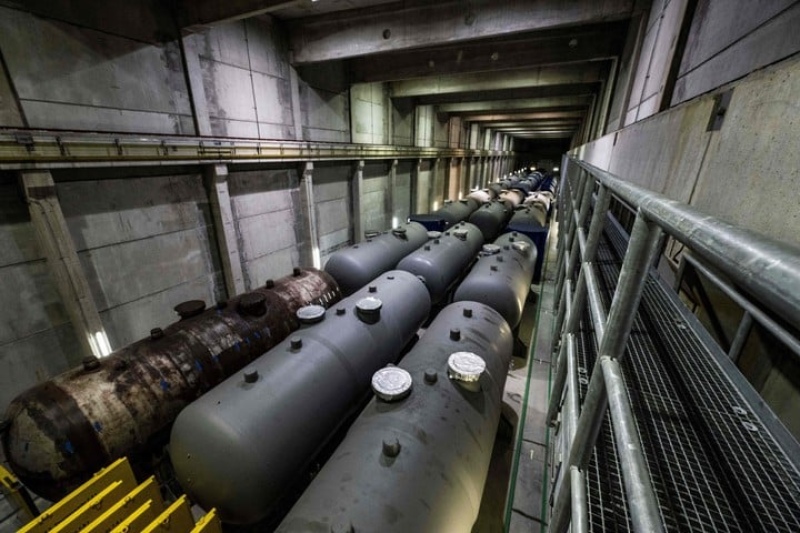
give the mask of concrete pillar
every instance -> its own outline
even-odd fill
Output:
[[[396,210],[395,201],[395,196],[394,192],[396,188],[396,183],[397,179],[396,172],[398,161],[395,159],[390,162],[388,176],[389,182],[389,186],[385,196],[385,201],[387,205],[387,212],[390,216],[390,226],[394,227],[400,222],[395,220],[395,214]]]
[[[206,182],[220,256],[227,294],[229,298],[242,293],[246,290],[238,244],[238,239],[230,199],[228,181],[228,167],[224,164],[208,165],[205,170]]]
[[[361,202],[363,185],[363,171],[365,164],[364,160],[360,160],[356,162],[351,182],[351,189],[352,211],[354,233],[353,238],[354,243],[358,243],[364,241],[364,232],[362,210]]]
[[[289,65],[290,83],[290,90],[295,139],[299,141],[303,140],[302,116],[300,107],[299,84],[298,74],[293,66]]]
[[[410,198],[411,202],[410,209],[410,214],[415,214],[420,213],[420,208],[418,195],[419,193],[419,178],[420,168],[422,163],[422,159],[417,159],[412,165],[410,176]]]
[[[431,171],[428,186],[428,212],[432,211],[432,207],[436,197],[436,188],[435,186],[437,178],[438,173],[440,169],[440,158],[435,158],[431,166]]]
[[[303,264],[310,264],[316,268],[321,268],[321,259],[313,189],[313,171],[314,167],[312,162],[306,162],[301,166],[300,179],[300,209],[302,214],[303,222],[302,242],[308,243],[308,245],[301,248],[301,260]]]
[[[449,193],[451,186],[451,164],[452,158],[445,158],[442,163],[442,167],[444,172],[443,189],[442,193],[443,199],[447,199],[449,197]]]
[[[185,36],[181,39],[186,65],[186,69],[187,79],[190,91],[192,108],[194,113],[194,122],[197,135],[202,136],[212,136],[210,118],[205,91],[197,44],[197,40],[203,37],[198,34],[190,34]]]
[[[58,200],[55,184],[49,171],[22,171],[19,175],[38,242],[46,259],[48,267],[54,279],[63,304],[83,350],[84,355],[101,357],[110,354],[112,350],[91,294],[90,289]]]

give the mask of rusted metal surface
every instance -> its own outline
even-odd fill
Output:
[[[292,275],[275,281],[264,287],[217,305],[197,314],[183,313],[184,318],[162,330],[155,328],[149,337],[119,350],[105,358],[89,362],[28,390],[12,401],[5,416],[9,424],[1,439],[12,470],[30,489],[47,499],[58,499],[87,479],[96,471],[121,456],[128,455],[135,462],[161,445],[173,421],[183,407],[280,342],[300,326],[295,313],[303,305],[318,304],[327,307],[342,299],[337,284],[327,273],[314,269],[299,269]],[[141,461],[137,467],[147,469]]]

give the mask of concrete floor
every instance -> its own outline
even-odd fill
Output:
[[[547,492],[547,451],[548,429],[545,423],[551,371],[551,358],[555,304],[554,290],[555,254],[558,232],[555,223],[549,238],[542,283],[533,286],[519,329],[518,337],[529,349],[529,359],[514,357],[508,376],[504,393],[503,417],[498,432],[478,519],[472,533],[495,533],[507,531],[513,533],[545,531],[547,509],[545,497]],[[527,409],[524,404],[527,392]]]

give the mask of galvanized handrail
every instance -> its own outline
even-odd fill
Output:
[[[563,402],[563,423],[566,429],[562,442],[562,463],[550,520],[551,531],[563,532],[571,525],[573,531],[582,532],[588,528],[585,472],[606,411],[609,407],[633,527],[637,531],[663,531],[662,519],[641,447],[641,441],[630,406],[620,365],[649,270],[657,256],[663,231],[682,243],[696,255],[731,278],[741,288],[784,316],[795,326],[800,326],[800,250],[716,219],[686,205],[626,182],[587,163],[565,155],[562,166],[559,219],[563,237],[558,248],[556,292],[561,297],[555,326],[561,337],[547,418],[553,423]],[[598,281],[593,263],[612,194],[628,204],[637,212],[611,306],[607,313],[601,301]],[[583,311],[588,305],[599,350],[583,404],[575,406],[577,375],[575,338]],[[598,190],[588,231],[584,230],[596,185]]]

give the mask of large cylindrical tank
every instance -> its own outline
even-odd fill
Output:
[[[523,192],[517,189],[502,190],[498,198],[502,200],[510,202],[515,208],[521,204],[524,201],[525,195]]]
[[[338,251],[331,255],[324,268],[338,283],[343,295],[347,296],[353,293],[382,273],[394,268],[401,259],[421,246],[428,240],[427,229],[421,224],[414,222],[409,222],[368,239],[363,242]]]
[[[397,367],[376,373],[376,390],[384,399],[374,398],[351,427],[343,441],[277,529],[281,533],[296,533],[342,531],[394,533],[425,533],[429,532],[470,533],[477,517],[501,412],[502,395],[512,351],[512,333],[502,317],[491,308],[475,302],[458,302],[442,310],[413,349]]]
[[[334,280],[326,273],[313,269],[296,269],[294,275],[268,282],[267,286],[237,297],[206,310],[203,301],[186,302],[175,308],[184,318],[162,330],[155,328],[150,337],[127,346],[102,359],[88,358],[82,367],[68,371],[26,391],[12,401],[5,415],[9,425],[2,438],[6,456],[12,469],[24,484],[44,498],[57,500],[117,458],[127,455],[134,459],[166,443],[166,432],[181,409],[281,341],[300,326],[295,314],[300,307],[313,303],[327,306],[340,300],[340,293]]]
[[[538,283],[541,279],[549,231],[549,226],[547,223],[547,214],[540,205],[533,204],[516,210],[514,214],[506,227],[506,232],[516,232],[526,236],[533,242],[536,247],[538,252],[534,274],[534,283]]]
[[[451,227],[459,222],[466,220],[473,211],[478,208],[479,202],[472,198],[465,198],[457,201],[446,201],[443,207],[429,214],[414,214],[409,217],[410,220],[421,224],[431,231],[444,231]]]
[[[512,210],[508,208],[506,203],[498,201],[494,201],[484,204],[470,215],[468,221],[479,228],[483,236],[484,242],[489,242],[495,238],[502,230],[512,215]]]
[[[491,189],[487,188],[474,190],[467,196],[475,200],[480,204],[483,204],[491,201],[497,197],[497,193]]]
[[[493,198],[497,198],[502,190],[504,189],[500,182],[493,182],[495,183],[490,183],[487,187],[491,192],[493,194]]]
[[[462,222],[453,227],[403,259],[397,266],[398,270],[403,270],[423,278],[431,296],[433,303],[438,303],[443,300],[452,286],[466,270],[478,252],[483,242],[482,232],[473,224]]]
[[[372,374],[380,368],[396,360],[430,312],[430,299],[422,281],[404,271],[389,271],[338,304],[318,323],[303,329],[190,405],[178,416],[172,429],[170,451],[178,481],[190,497],[206,509],[216,507],[225,522],[251,524],[265,517],[287,487],[292,484],[368,391]]]
[[[529,194],[534,188],[534,184],[530,180],[526,179],[522,179],[511,185],[511,189],[518,190],[522,192],[525,195]]]
[[[532,240],[525,236],[515,232],[502,235],[491,244],[484,245],[477,263],[455,291],[452,301],[475,301],[487,305],[500,313],[512,328],[516,328],[520,321],[534,273],[537,256],[537,250]]]
[[[546,213],[549,212],[551,204],[553,197],[550,192],[535,191],[528,195],[524,200],[523,205],[532,207],[535,205],[539,205],[542,210]]]

